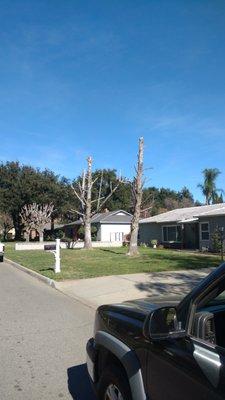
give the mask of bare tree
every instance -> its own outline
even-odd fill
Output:
[[[28,243],[29,241],[29,237],[31,229],[36,229],[36,228],[32,213],[32,205],[25,205],[22,209],[20,213],[21,222],[22,222],[25,239]]]
[[[102,210],[103,207],[117,189],[120,183],[119,179],[118,182],[114,187],[110,183],[110,192],[107,197],[102,197],[102,190],[103,174],[99,177],[93,179],[92,167],[93,161],[92,157],[89,156],[87,159],[87,171],[84,171],[81,179],[72,186],[74,193],[80,204],[80,210],[71,210],[78,214],[84,226],[84,249],[92,249],[91,230],[91,220],[94,215]],[[92,199],[93,186],[100,177],[100,181],[99,190],[96,198]]]
[[[144,148],[144,139],[142,136],[139,140],[139,144],[138,157],[137,167],[135,167],[136,175],[132,183],[132,191],[134,207],[134,212],[131,224],[131,234],[128,255],[133,256],[139,254],[138,247],[138,234],[140,214],[146,210],[141,210],[142,198],[144,181],[143,180],[143,170]]]
[[[55,206],[52,203],[48,204],[40,205],[36,203],[32,203],[34,204],[25,205],[22,209],[20,215],[22,223],[24,227],[26,241],[29,241],[29,237],[31,229],[35,229],[38,231],[39,235],[39,241],[43,242],[44,229],[46,225],[46,224],[51,222],[51,215]]]
[[[8,233],[13,227],[13,221],[10,215],[6,213],[1,213],[0,216],[0,228],[2,232],[3,238],[5,241],[7,238]]]

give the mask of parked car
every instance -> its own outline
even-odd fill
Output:
[[[216,400],[225,399],[225,264],[221,264],[181,301],[173,297],[138,300],[112,305],[105,305],[98,308],[95,319],[94,336],[87,342],[87,364],[89,373],[99,400],[201,400]]]
[[[0,242],[0,262],[3,262],[4,260],[4,254],[5,248],[4,244]]]

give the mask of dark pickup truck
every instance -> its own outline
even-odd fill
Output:
[[[172,296],[164,298],[137,300],[120,304],[102,306],[97,309],[95,322],[94,337],[87,342],[87,364],[89,374],[100,400],[187,400],[216,400],[225,399],[225,264],[222,264],[209,275],[183,299],[179,300]]]

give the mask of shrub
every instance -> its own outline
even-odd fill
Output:
[[[62,237],[62,242],[66,243],[67,248],[69,249],[73,249],[76,243],[77,242],[73,239],[69,237],[64,237],[63,239]]]
[[[44,239],[47,241],[52,241],[58,238],[61,239],[64,237],[64,231],[62,230],[51,230],[53,231],[48,231],[44,233]]]
[[[92,240],[95,241],[97,240],[97,235],[96,237],[97,229],[95,226],[91,226],[91,232]],[[83,240],[85,235],[83,234],[85,233],[84,226],[80,226],[78,233],[79,238]]]
[[[222,252],[221,251],[222,246],[221,239],[221,235],[218,228],[216,228],[216,229],[213,233],[211,237],[212,239],[212,251],[216,253]]]
[[[147,246],[147,244],[143,242],[141,242],[139,246],[142,248],[146,248]]]
[[[151,240],[151,243],[152,247],[157,246],[158,242],[156,239],[152,239],[154,240]]]

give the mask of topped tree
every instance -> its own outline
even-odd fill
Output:
[[[81,178],[76,181],[72,186],[74,193],[80,204],[80,209],[75,209],[71,211],[78,213],[84,226],[84,249],[92,249],[91,230],[91,220],[92,216],[101,211],[107,202],[113,194],[117,189],[120,183],[120,180],[117,180],[114,187],[110,182],[110,190],[108,196],[102,196],[103,170],[100,175],[97,175],[94,179],[92,169],[93,160],[90,156],[87,159],[87,171],[84,171]],[[93,200],[93,186],[99,179],[98,191],[95,195],[95,197]]]
[[[51,222],[51,216],[54,209],[54,207],[53,203],[41,205],[36,203],[32,203],[34,204],[25,205],[22,209],[20,215],[22,223],[24,227],[26,239],[26,241],[29,241],[29,238],[30,230],[35,229],[38,231],[39,235],[39,241],[43,242],[44,229],[46,225],[47,224]]]

